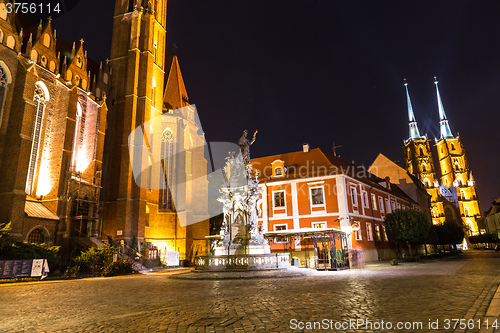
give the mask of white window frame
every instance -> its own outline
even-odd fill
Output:
[[[371,200],[373,208],[373,210],[378,210],[377,207],[377,196],[373,193],[371,193]]]
[[[367,191],[362,190],[362,194],[363,208],[369,208],[369,200]]]
[[[390,200],[387,198],[385,198],[385,200],[386,210],[388,214],[392,212],[391,209]]]
[[[355,224],[356,222],[359,226],[359,229],[358,230],[354,230],[355,237],[356,241],[360,241],[363,240],[362,234],[362,230],[360,222],[355,221]]]
[[[373,233],[372,224],[370,222],[366,222],[366,226],[367,240],[369,241],[373,241]]]
[[[356,208],[357,208],[359,203],[358,204],[357,191],[357,187],[355,186],[350,186],[351,200],[352,206]]]
[[[272,205],[273,209],[286,209],[287,204],[286,199],[286,191],[284,190],[274,190],[276,191],[272,191]],[[279,192],[283,192],[284,194],[284,205],[282,206],[275,206],[275,194]]]
[[[394,200],[391,200],[391,207],[392,211],[396,210],[396,204]]]
[[[401,205],[398,201],[396,204],[397,209],[401,209]]]
[[[380,195],[378,198],[380,209],[381,214],[385,213],[384,206],[384,201],[382,197]]]
[[[286,224],[277,224],[273,225],[273,231],[278,231],[276,227],[285,226],[285,229],[281,229],[284,230],[288,230],[288,224],[284,223]],[[278,244],[282,244],[287,242],[285,241],[277,241],[278,237],[275,237],[274,239],[274,243]]]
[[[326,199],[325,197],[324,186],[312,186],[314,187],[309,187],[310,201],[310,206],[313,207],[325,207]],[[319,187],[322,191],[322,195],[323,203],[318,204],[314,204],[313,201],[312,190],[317,189],[319,189]]]
[[[284,175],[283,168],[281,166],[277,166],[276,168],[275,166],[274,173],[275,177],[283,177]],[[280,170],[280,172],[278,175],[277,171]]]
[[[327,228],[327,223],[326,221],[322,221],[320,222],[311,222],[311,227],[314,228],[319,228],[316,226],[320,225],[324,225],[325,226],[320,228]]]
[[[375,238],[377,241],[381,241],[382,240],[382,236],[380,230],[380,226],[379,224],[375,224],[374,227],[374,234]]]

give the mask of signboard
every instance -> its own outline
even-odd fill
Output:
[[[175,252],[171,251],[173,252],[166,252],[166,265],[169,266],[179,266],[179,252]]]
[[[48,275],[49,271],[48,263],[46,259],[36,259],[32,260],[0,260],[0,278],[4,279],[4,278],[27,277],[41,277],[41,279],[45,278]]]

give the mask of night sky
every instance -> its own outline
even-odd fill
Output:
[[[500,102],[500,1],[314,1],[168,0],[168,53],[177,55],[191,102],[197,106],[207,141],[237,141],[244,129],[260,131],[252,149],[252,158],[300,150],[304,142],[331,152],[332,143],[343,146],[336,151],[345,159],[368,167],[380,151],[404,167],[403,142],[408,136],[407,106],[403,78],[408,80],[412,103],[421,134],[434,138],[439,136],[438,110],[433,76],[437,76],[444,106],[453,134],[460,133],[477,184],[482,211],[487,210],[494,199],[500,196],[499,156],[496,150],[500,141],[498,109]],[[109,57],[114,0],[81,0],[76,7],[53,21],[59,36],[71,42],[84,37],[89,56],[98,61]]]

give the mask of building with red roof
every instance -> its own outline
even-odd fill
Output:
[[[258,178],[262,201],[259,222],[267,232],[273,252],[289,252],[300,261],[300,267],[332,268],[334,259],[339,267],[345,261],[347,252],[354,249],[363,256],[365,261],[376,261],[380,259],[389,259],[395,257],[395,245],[389,242],[385,233],[384,221],[385,215],[396,209],[418,208],[418,204],[397,186],[386,179],[380,178],[370,173],[364,168],[350,163],[320,149],[309,149],[308,145],[304,143],[304,150],[251,159],[252,167]]]

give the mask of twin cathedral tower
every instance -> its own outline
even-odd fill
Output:
[[[408,85],[405,81],[408,110],[409,124],[409,137],[405,142],[404,146],[407,171],[418,178],[424,185],[431,198],[431,216],[434,224],[441,224],[448,220],[457,222],[461,220],[468,229],[469,234],[473,235],[478,233],[477,219],[480,218],[480,212],[475,183],[465,153],[462,143],[458,135],[454,136],[449,125],[440,94],[437,79],[435,84],[439,114],[440,137],[435,139],[435,144],[437,155],[433,152],[431,140],[420,134],[413,110],[408,89]],[[438,163],[441,177],[439,181],[434,165],[435,161]]]

